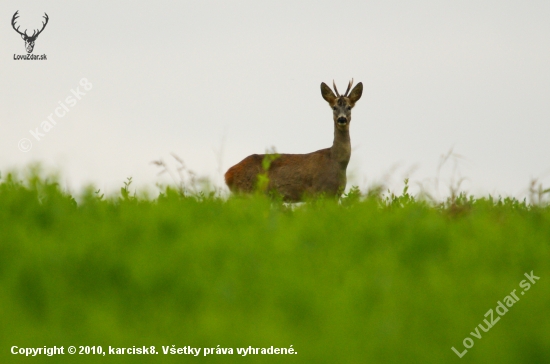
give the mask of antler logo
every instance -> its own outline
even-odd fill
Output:
[[[42,17],[45,18],[45,22],[41,22],[43,23],[42,29],[38,30],[33,30],[33,33],[30,37],[27,33],[27,30],[24,32],[19,31],[19,25],[16,29],[16,19],[19,18],[18,11],[13,15],[12,22],[12,26],[16,32],[20,34],[22,38],[25,42],[25,47],[28,54],[32,53],[34,48],[35,42],[39,34],[43,31],[47,24],[49,19],[48,15],[45,12],[45,16]]]

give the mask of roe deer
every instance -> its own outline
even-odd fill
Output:
[[[320,150],[307,154],[281,154],[270,163],[268,170],[264,171],[262,162],[265,156],[256,154],[250,155],[229,169],[225,174],[225,181],[230,190],[236,193],[240,192],[249,193],[256,189],[259,175],[266,172],[269,180],[266,191],[278,195],[288,202],[300,202],[304,197],[324,194],[328,196],[340,197],[346,186],[346,170],[351,154],[351,146],[349,132],[349,127],[351,119],[351,110],[361,97],[363,89],[362,82],[358,83],[348,95],[353,83],[353,79],[349,82],[345,95],[340,95],[333,81],[335,95],[325,83],[321,83],[321,94],[333,110],[334,130],[334,141],[332,147]]]

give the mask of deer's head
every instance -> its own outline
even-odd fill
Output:
[[[346,91],[344,95],[339,94],[334,82],[333,80],[333,85],[336,96],[333,92],[325,83],[321,83],[321,90],[322,96],[328,103],[333,110],[333,117],[336,128],[343,131],[349,130],[349,126],[351,119],[351,111],[355,104],[362,96],[363,86],[361,82],[356,85],[350,93],[350,90],[353,83],[353,78],[349,83]]]
[[[32,53],[36,40],[38,36],[44,29],[47,24],[49,19],[47,14],[45,12],[45,22],[41,22],[43,23],[42,29],[38,30],[33,30],[33,33],[30,37],[27,33],[27,30],[24,32],[19,31],[19,25],[16,29],[16,20],[19,16],[17,10],[12,19],[12,26],[16,32],[20,34],[22,38],[25,42],[25,46],[27,53]]]

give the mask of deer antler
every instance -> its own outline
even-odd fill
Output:
[[[23,33],[19,31],[20,25],[19,27],[18,25],[16,29],[16,18],[17,20],[19,18],[18,11],[16,11],[12,18],[12,26],[16,32],[17,32],[21,35],[26,37],[27,38],[35,38],[43,31],[49,20],[47,13],[44,14],[46,15],[42,17],[45,18],[45,22],[42,22],[43,26],[42,29],[38,30],[33,30],[33,34],[29,37],[26,31]]]
[[[348,92],[349,92],[353,83],[353,77],[352,79],[349,83],[346,91],[344,95],[344,97],[347,97],[348,96]]]
[[[336,93],[336,96],[339,97],[341,96],[339,94],[336,86],[334,80],[333,81],[333,86]]]
[[[45,22],[42,22],[43,26],[42,29],[37,32],[35,36],[35,34],[36,30],[33,31],[33,33],[32,37],[37,37],[44,29],[48,22],[49,18],[46,12],[44,17],[43,15],[43,18],[45,18]]]
[[[21,35],[23,35],[27,36],[26,33],[23,33],[19,31],[19,25],[17,28],[15,27],[16,19],[19,18],[18,11],[16,11],[12,18],[12,25],[13,29]]]

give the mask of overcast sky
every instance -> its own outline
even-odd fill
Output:
[[[352,77],[364,85],[363,95],[353,111],[350,131],[353,149],[347,182],[365,188],[379,181],[400,189],[403,177],[426,184],[435,178],[440,157],[451,149],[460,157],[456,173],[450,160],[441,171],[442,185],[448,184],[452,175],[468,178],[462,187],[470,192],[524,196],[532,177],[550,186],[550,5],[549,0],[519,1],[280,1],[3,1],[0,14],[0,172],[23,167],[34,160],[62,173],[64,184],[73,191],[90,182],[107,191],[114,191],[130,175],[139,187],[167,181],[150,161],[162,159],[175,168],[170,152],[182,157],[187,167],[220,183],[225,170],[251,153],[262,153],[271,146],[284,153],[306,153],[331,146],[333,135],[332,113],[320,93],[319,83],[335,80],[341,91]],[[45,61],[14,60],[14,55],[26,54],[24,42],[11,26],[11,17],[19,9],[21,30],[39,28],[45,11],[50,21],[36,40],[34,55],[48,55]],[[56,124],[46,134],[40,125],[51,115]],[[88,91],[80,83],[84,77],[93,86]],[[38,129],[44,136],[37,140],[29,131]]]

